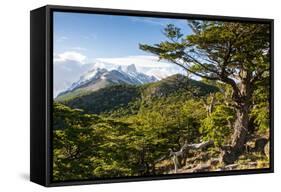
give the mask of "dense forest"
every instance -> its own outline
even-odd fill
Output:
[[[159,81],[140,85],[109,85],[98,90],[78,93],[69,97],[58,97],[53,102],[53,180],[58,181],[109,178],[132,176],[147,176],[167,174],[233,170],[265,168],[269,168],[269,138],[270,126],[269,113],[270,75],[269,71],[270,63],[270,30],[267,24],[195,21],[188,21],[190,27],[194,32],[186,37],[175,25],[167,25],[163,32],[168,39],[153,45],[140,44],[139,48],[185,69],[186,75],[179,74],[173,75]]]

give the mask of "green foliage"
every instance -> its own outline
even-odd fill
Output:
[[[270,124],[269,109],[268,103],[262,102],[264,103],[257,104],[253,110],[252,111],[252,115],[256,116],[255,117],[255,121],[253,121],[257,124],[258,128],[258,132],[261,133],[268,133]]]
[[[172,24],[168,24],[166,28],[164,30],[164,34],[168,37],[172,39],[176,39],[176,40],[180,39],[183,35],[180,30],[181,29],[176,27]]]
[[[124,112],[122,117],[116,117],[113,110],[113,115],[108,114],[108,117],[115,116],[114,120],[93,114],[85,114],[84,110],[76,109],[72,109],[60,103],[54,103],[54,178],[56,180],[62,180],[98,178],[104,178],[135,175],[151,175],[156,174],[155,165],[161,157],[166,156],[169,148],[179,150],[183,142],[187,140],[191,142],[199,141],[199,136],[200,119],[205,118],[205,112],[200,101],[193,100],[190,93],[176,92],[170,94],[144,100],[137,105],[140,105],[137,113],[127,116]]]
[[[115,86],[110,86],[91,93],[90,94],[75,98],[71,100],[71,99],[63,103],[73,108],[77,108],[82,109],[87,113],[99,114],[103,113],[107,114],[112,112],[121,108],[125,109],[129,109],[125,112],[129,114],[134,113],[134,108],[139,106],[132,106],[133,104],[132,103],[136,101],[140,98],[140,92],[138,87],[137,86],[125,85],[113,85]]]
[[[214,110],[208,117],[203,120],[202,119],[202,124],[200,130],[201,134],[204,135],[203,138],[205,140],[213,140],[216,146],[221,146],[225,145],[229,141],[229,137],[232,132],[232,128],[231,126],[234,120],[235,116],[233,109],[232,109],[222,104],[216,106]]]
[[[219,90],[216,86],[210,85],[200,81],[193,80],[185,76],[180,74],[176,74],[168,77],[160,81],[153,83],[147,84],[141,87],[143,99],[150,99],[162,97],[168,97],[171,95],[179,94],[177,95],[183,95],[187,95],[191,96],[196,97],[204,96],[210,93],[216,92]]]
[[[130,139],[129,135],[130,129],[128,124],[119,121],[99,118],[95,115],[82,114],[84,113],[78,110],[74,110],[62,105],[63,104],[54,103],[54,127],[58,127],[53,132],[53,151],[54,157],[53,172],[54,180],[59,181],[67,180],[88,179],[100,177],[101,165],[105,171],[102,176],[105,177],[126,176],[132,165],[131,165],[129,161],[123,161],[127,159],[131,152],[128,148],[130,148]]]
[[[66,100],[60,103],[62,103],[72,108],[84,109],[82,110],[87,113],[102,115],[106,117],[110,116],[115,118],[120,117],[133,115],[138,113],[142,102],[146,102],[152,99],[155,99],[163,97],[168,97],[175,94],[179,95],[184,95],[189,94],[188,97],[192,96],[194,97],[199,96],[203,96],[212,92],[218,91],[218,88],[215,86],[209,85],[203,82],[192,80],[185,76],[178,74],[169,77],[160,81],[153,83],[146,84],[141,86],[125,85],[115,85],[106,87],[92,93],[75,98]]]
[[[91,93],[89,90],[83,89],[76,89],[76,90],[63,94],[58,95],[55,100],[57,102],[66,102],[82,96],[87,95]]]
[[[269,110],[270,109],[269,102],[269,93],[270,95],[269,86],[269,74],[268,74],[264,77],[263,77],[266,81],[262,83],[256,85],[256,88],[254,92],[253,101],[253,107],[251,111],[251,117],[254,118],[254,122],[257,127],[257,130],[259,134],[269,134],[270,119],[270,115]]]
[[[94,122],[99,122],[101,119],[93,115],[82,114],[80,110],[74,110],[60,104],[54,102],[53,109],[54,113],[53,118],[54,118],[53,145],[54,146],[53,153],[53,179],[62,181],[65,180],[71,180],[80,179],[91,178],[91,170],[93,169],[93,165],[90,159],[95,153],[90,148],[95,146],[95,137],[92,133],[91,124]]]

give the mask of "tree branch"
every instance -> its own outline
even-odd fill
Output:
[[[251,83],[255,83],[256,81],[260,80],[260,79],[262,76],[264,72],[269,71],[269,69],[267,68],[263,70],[262,70],[256,74],[255,75],[251,80]]]
[[[220,78],[218,77],[213,77],[207,76],[200,74],[197,72],[193,71],[186,67],[182,64],[174,60],[169,59],[165,59],[181,67],[190,73],[191,73],[199,77],[211,80],[220,80]]]
[[[193,57],[185,52],[183,52],[185,56],[192,60],[194,62],[202,67],[206,70],[216,74],[218,75],[218,71],[210,69],[210,68],[203,64]],[[196,54],[198,54],[197,52]]]

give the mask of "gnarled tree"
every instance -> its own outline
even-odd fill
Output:
[[[190,74],[208,80],[218,81],[230,85],[232,89],[232,104],[236,112],[235,122],[233,126],[233,133],[231,146],[224,149],[222,158],[225,164],[232,164],[244,152],[244,145],[247,140],[247,135],[249,123],[249,115],[252,105],[253,92],[256,85],[264,79],[269,74],[270,50],[270,26],[267,24],[258,23],[225,22],[207,21],[191,20],[188,25],[194,33],[186,36],[182,34],[180,29],[170,23],[164,30],[167,39],[157,44],[152,45],[140,44],[140,49],[155,54],[161,59],[166,60],[185,69]]]

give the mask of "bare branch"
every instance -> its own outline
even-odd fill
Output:
[[[262,70],[258,72],[257,72],[251,80],[251,83],[255,83],[256,81],[261,80],[261,79],[263,75],[266,71],[269,71],[269,69],[267,68]]]

